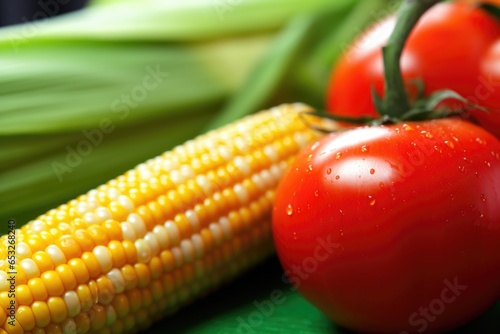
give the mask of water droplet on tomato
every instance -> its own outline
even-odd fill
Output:
[[[402,127],[405,131],[409,131],[414,129],[408,124],[403,124]]]
[[[313,150],[313,151],[320,145],[319,141],[317,141],[311,146],[311,150]]]
[[[425,130],[422,130],[421,133],[424,137],[429,138],[433,138],[433,135],[429,132]]]
[[[327,168],[326,172],[328,175],[331,174],[332,170],[331,168]]]
[[[338,175],[336,175],[335,178],[337,180],[341,177]]]
[[[483,202],[486,202],[486,198],[484,194],[481,194],[480,197]]]
[[[491,163],[489,161],[485,161],[485,163],[487,167],[491,167]]]
[[[449,147],[453,149],[454,147],[454,146],[453,142],[446,140],[443,142]]]
[[[480,176],[479,172],[475,171],[477,172],[474,173],[477,178],[481,177]]]
[[[465,166],[461,166],[463,165],[459,166],[458,167],[458,168],[460,172],[465,173]]]
[[[373,196],[369,195],[368,197],[369,203],[370,206],[374,206],[376,202],[375,198]]]
[[[313,169],[312,165],[308,165],[308,171],[312,171]]]
[[[369,148],[367,145],[362,145],[361,148],[361,152],[365,153],[368,152]]]
[[[457,137],[453,136],[452,139],[456,142],[458,142],[459,141]]]
[[[339,230],[340,236],[343,236],[344,234],[343,230]]]
[[[375,169],[371,168],[373,169],[370,169],[370,174],[372,174],[372,176],[375,172]]]
[[[291,204],[288,204],[287,208],[286,209],[287,216],[288,214],[289,216],[293,214],[293,208]]]
[[[309,154],[307,158],[307,160],[308,162],[312,160],[313,156],[313,154]]]
[[[341,158],[342,154],[341,152],[337,152],[335,156],[335,157],[337,160]]]
[[[384,188],[384,186],[385,186],[383,182],[379,182],[379,186],[380,188]]]
[[[316,197],[320,196],[319,195],[319,191],[317,190],[315,190],[314,195]]]
[[[477,139],[476,137],[476,141],[480,144],[483,145],[486,145],[486,141],[485,141],[478,137]]]

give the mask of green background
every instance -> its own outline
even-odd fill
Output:
[[[170,316],[155,323],[146,333],[163,333],[232,334],[275,333],[300,333],[309,334],[318,333],[341,334],[349,334],[354,333],[337,326],[297,293],[291,290],[291,286],[283,283],[281,279],[283,272],[276,257],[272,257],[251,271],[215,292]],[[455,334],[500,334],[500,302],[480,317],[462,328],[451,333]],[[274,310],[269,311],[259,323],[259,317],[252,313],[258,310],[253,301],[261,302],[271,300],[271,293],[276,290],[283,291],[283,296],[278,300],[283,303],[274,305]],[[254,319],[254,327],[244,327],[238,322],[238,318],[242,319],[248,324],[250,319]]]

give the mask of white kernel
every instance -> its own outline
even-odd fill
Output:
[[[209,225],[209,229],[212,234],[214,238],[214,242],[216,246],[220,246],[222,244],[223,238],[223,232],[219,224],[213,223],[212,223]]]
[[[47,228],[46,224],[42,221],[40,220],[35,220],[29,225],[31,225],[30,228],[32,231],[37,232],[45,231]]]
[[[265,189],[265,184],[260,175],[261,174],[253,174],[251,177],[251,181],[261,190]]]
[[[201,174],[196,177],[196,182],[204,191],[205,195],[210,194],[211,194],[212,190],[212,188],[210,182],[206,176]]]
[[[180,244],[180,248],[182,253],[183,259],[184,259],[186,263],[190,263],[194,261],[195,255],[195,250],[190,240],[182,240]]]
[[[96,209],[95,210],[95,214],[98,220],[102,222],[112,218],[111,213],[108,208],[104,207],[105,206],[101,206]]]
[[[171,241],[172,245],[178,245],[180,241],[180,234],[178,228],[174,222],[170,220],[164,224],[164,225],[168,233],[170,241]]]
[[[114,188],[109,188],[107,192],[107,195],[110,200],[114,201],[118,199],[118,198],[121,194],[118,189]]]
[[[96,216],[95,214],[91,212],[88,212],[84,214],[83,219],[87,224],[96,224],[100,223],[100,221]]]
[[[303,133],[297,132],[299,133],[295,133],[293,136],[294,141],[298,144],[298,146],[302,148],[303,147],[308,144],[307,138],[305,137]]]
[[[66,318],[61,324],[61,329],[63,334],[77,334],[77,326],[75,320],[70,318]]]
[[[64,254],[61,250],[57,245],[49,245],[45,250],[45,251],[50,257],[55,266],[57,266],[61,264],[66,264],[67,260]]]
[[[186,218],[188,219],[191,224],[193,231],[198,232],[200,228],[200,223],[197,214],[192,210],[187,210],[185,213]]]
[[[38,267],[34,261],[30,258],[25,258],[27,259],[23,259],[20,263],[20,265],[24,271],[28,280],[32,278],[38,277],[40,276],[40,272]]]
[[[178,161],[172,159],[166,158],[168,159],[164,159],[163,162],[162,166],[165,171],[169,172],[175,168],[177,168],[179,164]]]
[[[222,145],[219,145],[217,149],[218,153],[225,161],[229,161],[233,157],[230,151],[226,146]]]
[[[173,170],[172,172],[171,170],[170,177],[171,180],[174,184],[178,185],[182,184],[185,180],[184,176],[177,170]]]
[[[17,253],[16,255],[17,255],[18,260],[21,260],[25,258],[31,257],[32,255],[31,249],[29,247],[25,242],[19,242],[16,249]]]
[[[276,162],[279,158],[278,154],[275,149],[272,145],[268,145],[264,147],[264,153],[272,162]]]
[[[182,252],[179,247],[173,247],[171,250],[171,252],[174,258],[175,266],[177,267],[181,267],[183,264],[183,256]]]
[[[233,139],[233,142],[237,149],[241,152],[247,152],[248,150],[248,145],[247,141],[246,141],[241,137],[237,137]]]
[[[110,304],[105,307],[106,309],[106,325],[109,326],[113,325],[116,321],[117,317],[114,307]]]
[[[245,175],[249,175],[251,173],[251,169],[247,161],[241,156],[237,156],[236,158],[235,156],[234,162],[235,166]]]
[[[131,199],[128,197],[124,195],[120,195],[118,198],[118,203],[126,210],[130,213],[134,211],[135,209],[135,207]]]
[[[269,170],[273,178],[274,178],[273,183],[276,183],[281,177],[283,172],[281,168],[280,168],[276,165],[272,165]]]
[[[240,184],[236,184],[233,186],[233,190],[237,196],[241,204],[246,204],[248,201],[248,193],[244,187]]]
[[[143,239],[137,239],[134,244],[135,244],[136,249],[137,253],[138,261],[142,263],[147,263],[152,257],[153,256],[152,251],[148,243]]]
[[[72,226],[70,224],[63,222],[62,222],[58,224],[57,229],[64,234],[64,232],[72,232]]]
[[[115,294],[119,294],[125,290],[125,281],[121,271],[119,269],[115,268],[108,273],[107,274],[108,279],[112,282],[114,288]]]
[[[166,229],[163,225],[156,225],[153,229],[153,231],[152,231],[155,235],[159,245],[160,249],[163,250],[168,248],[170,244],[169,242],[169,238],[168,233]]]
[[[202,237],[198,234],[194,234],[191,238],[192,244],[194,248],[197,260],[203,257],[204,253],[204,245]]]
[[[128,240],[133,241],[137,239],[137,237],[135,231],[133,227],[130,223],[126,222],[122,222],[121,225],[122,232],[124,240]]]
[[[146,232],[146,228],[144,223],[142,219],[138,214],[132,213],[128,215],[127,220],[132,226],[133,227],[137,237],[140,238],[144,236]]]
[[[63,298],[65,302],[68,314],[68,317],[74,317],[80,313],[81,309],[81,302],[76,291],[67,291],[66,293],[65,291]]]
[[[265,188],[266,188],[270,187],[274,182],[273,178],[269,171],[270,170],[265,169],[260,172],[260,175],[262,179]]]
[[[194,178],[195,174],[193,170],[189,165],[185,164],[180,167],[180,172],[182,176],[186,179]]]
[[[89,211],[89,204],[86,202],[79,202],[77,206],[76,205],[76,210],[79,214],[83,214]]]
[[[230,239],[232,234],[231,231],[231,224],[228,218],[224,217],[221,217],[219,220],[219,224],[221,228],[225,239],[228,240]]]
[[[152,253],[153,256],[159,253],[159,243],[154,233],[150,232],[148,232],[144,237],[144,239],[148,244],[151,249]]]
[[[107,273],[112,267],[113,266],[111,254],[108,249],[108,248],[102,245],[98,245],[93,249],[93,253],[95,256],[100,266],[103,273]]]

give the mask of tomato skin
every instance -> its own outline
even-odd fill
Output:
[[[415,97],[416,89],[411,80],[420,79],[424,82],[425,96],[440,89],[452,89],[476,104],[486,107],[500,109],[500,85],[492,92],[488,91],[484,79],[490,77],[490,68],[483,65],[484,59],[495,41],[500,40],[500,22],[484,11],[465,3],[450,2],[438,4],[425,13],[409,36],[401,57],[401,70],[411,97]],[[391,16],[383,20],[369,30],[355,42],[334,67],[327,91],[327,110],[340,115],[351,116],[369,115],[378,116],[371,98],[371,89],[374,88],[382,97],[384,84],[383,62],[381,48],[387,41],[394,27],[395,18]],[[469,111],[474,116],[480,115],[482,125],[500,138],[500,113],[485,114],[479,109]],[[452,108],[464,108],[462,103],[452,103]],[[495,60],[498,64],[498,55]]]
[[[278,256],[290,281],[302,295],[338,324],[354,330],[373,333],[440,332],[460,326],[486,310],[500,295],[500,142],[490,133],[466,121],[454,119],[375,127],[363,127],[327,136],[302,152],[286,173],[278,188],[273,213],[273,234]],[[445,310],[429,321],[419,312],[441,298],[449,301],[453,296],[448,284],[466,286],[450,303],[443,302]]]

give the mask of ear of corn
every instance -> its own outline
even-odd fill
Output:
[[[300,148],[316,139],[318,135],[308,128],[298,117],[298,112],[310,110],[305,105],[285,105],[250,116],[223,128],[209,132],[144,163],[101,186],[41,216],[16,230],[15,239],[16,256],[14,298],[11,293],[11,268],[8,262],[9,238],[5,235],[0,240],[0,333],[126,333],[146,328],[153,320],[173,312],[228,280],[263,258],[273,250],[269,219],[275,188],[283,172]],[[11,299],[15,301],[15,313],[10,317],[9,308]]]

